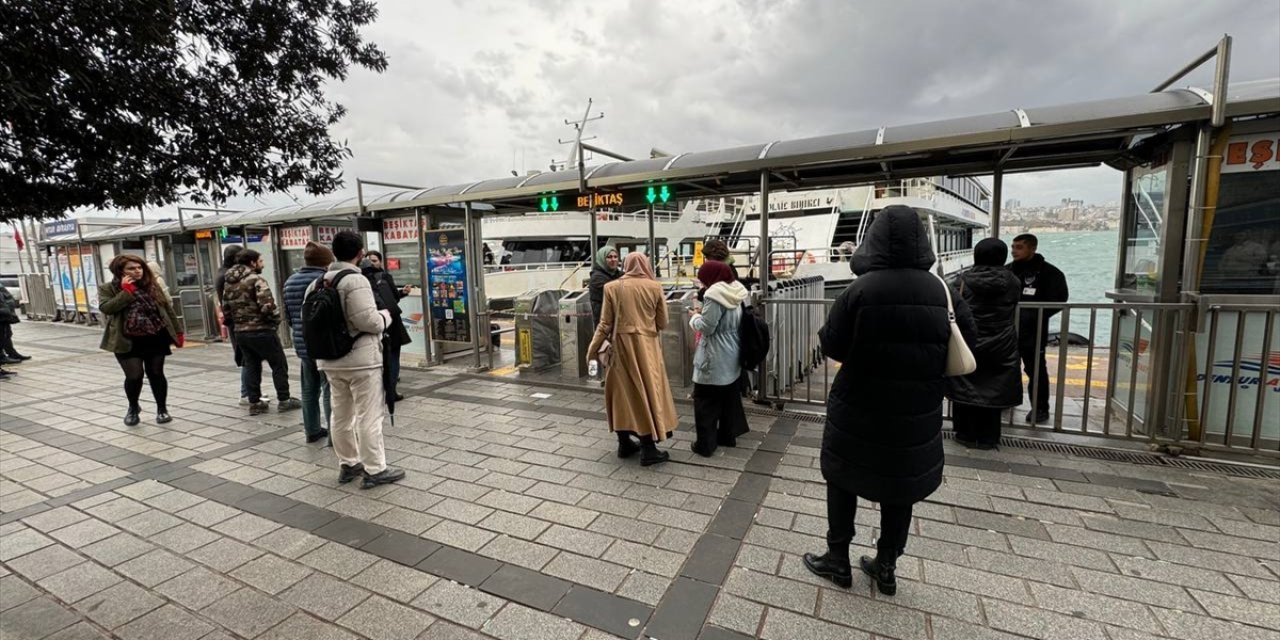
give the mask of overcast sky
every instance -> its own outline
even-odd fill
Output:
[[[701,150],[1006,110],[1144,93],[1228,33],[1234,36],[1232,81],[1280,76],[1280,0],[1040,1],[798,0],[638,0],[595,3],[543,0],[529,2],[381,0],[379,21],[365,33],[388,53],[391,66],[383,75],[357,71],[330,93],[350,110],[333,135],[349,141],[354,154],[345,167],[346,194],[355,194],[355,177],[429,187],[508,175],[511,170],[543,169],[569,152],[556,141],[573,134],[563,120],[581,116],[589,97],[606,118],[591,125],[597,144],[632,156],[646,156],[651,146],[672,152]],[[1119,200],[1120,174],[1104,168],[1008,177],[1004,193],[1027,204],[1048,203],[1070,196],[1098,203]],[[1212,64],[1175,86],[1211,86]],[[289,203],[288,195],[263,197],[266,204]],[[245,198],[228,204],[251,209],[260,203]],[[300,202],[321,199],[297,192]]]

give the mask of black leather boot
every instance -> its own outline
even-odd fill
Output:
[[[139,424],[140,420],[140,407],[129,407],[129,408],[123,419],[124,426],[135,426]]]
[[[896,594],[896,579],[895,575],[897,554],[879,550],[876,557],[862,556],[860,560],[860,569],[871,578],[876,585],[880,593],[891,596]]]
[[[629,432],[619,431],[617,433],[618,445],[617,456],[624,459],[628,458],[641,451],[640,445],[635,442]]]
[[[641,460],[641,466],[649,466],[662,463],[669,460],[669,453],[657,449],[655,442],[651,436],[640,436]]]
[[[829,551],[821,556],[808,553],[804,554],[803,561],[807,569],[814,574],[827,579],[842,588],[849,589],[852,584],[851,567],[847,555],[839,556],[833,552]]]

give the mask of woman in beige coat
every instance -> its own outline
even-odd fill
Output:
[[[604,342],[610,342],[611,360],[605,376],[605,406],[610,429],[618,435],[618,457],[627,458],[640,451],[642,467],[665,462],[670,455],[657,449],[655,443],[669,437],[676,427],[678,420],[671,391],[667,380],[659,335],[667,324],[667,313],[662,286],[656,281],[650,259],[642,253],[631,253],[625,259],[623,277],[605,285],[601,318],[588,351],[588,359],[596,360]],[[638,437],[639,445],[632,438]]]

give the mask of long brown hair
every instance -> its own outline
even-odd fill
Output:
[[[139,264],[142,268],[143,276],[137,280],[139,288],[143,288],[150,292],[155,299],[163,303],[169,302],[160,290],[152,272],[143,258],[134,254],[121,254],[114,257],[109,265],[108,269],[114,276],[113,283],[118,286],[123,280],[125,267],[131,262]]]

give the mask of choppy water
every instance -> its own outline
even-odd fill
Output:
[[[1070,292],[1069,302],[1107,302],[1105,291],[1114,288],[1119,232],[1113,230],[1092,232],[1062,232],[1037,234],[1039,245],[1038,252],[1044,255],[1046,260],[1063,271],[1067,279]],[[1110,315],[1100,312],[1095,335],[1095,345],[1105,347],[1110,343]],[[1089,313],[1079,312],[1070,319],[1071,331],[1087,338],[1089,329]],[[1012,243],[1013,234],[1003,238],[1008,243]],[[1056,329],[1055,323],[1050,325]]]

